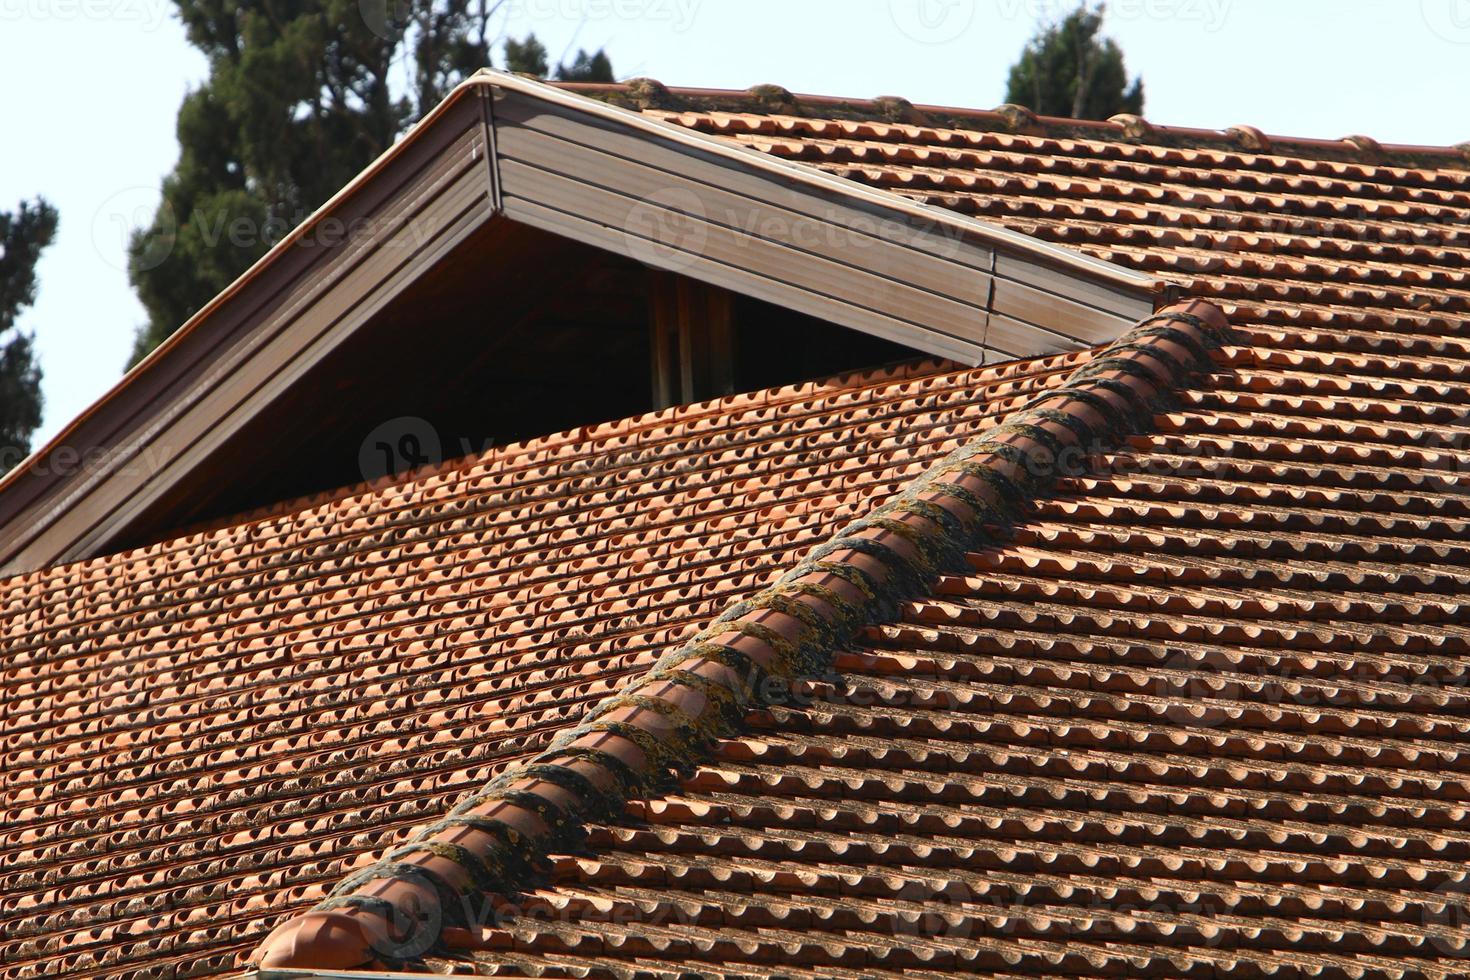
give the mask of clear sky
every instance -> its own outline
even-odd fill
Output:
[[[142,312],[127,283],[123,260],[127,231],[150,216],[160,179],[176,159],[174,119],[181,97],[206,74],[204,59],[187,44],[168,0],[0,0],[0,209],[40,193],[61,209],[59,240],[41,261],[39,301],[21,322],[37,335],[48,401],[39,444],[117,381]],[[1145,78],[1146,116],[1156,123],[1221,128],[1245,123],[1275,134],[1333,138],[1362,133],[1386,142],[1452,144],[1470,140],[1470,0],[1111,0],[1107,31],[1122,44],[1129,70]],[[555,57],[572,48],[605,46],[620,77],[651,76],[671,85],[735,88],[774,82],[791,90],[854,97],[898,95],[916,102],[989,108],[1002,101],[1006,71],[1039,20],[1071,10],[1071,0],[509,0],[508,34],[535,30]],[[395,0],[360,0],[369,16],[371,6]]]

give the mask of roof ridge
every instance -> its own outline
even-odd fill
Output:
[[[1448,146],[1382,143],[1362,134],[1351,134],[1338,140],[1270,135],[1251,125],[1236,125],[1223,130],[1159,125],[1133,114],[1118,114],[1105,121],[1038,115],[1027,107],[1008,103],[989,109],[917,104],[896,96],[856,99],[791,92],[777,85],[757,85],[745,90],[666,86],[652,78],[636,78],[620,83],[550,83],[564,90],[640,110],[651,109],[771,114],[945,128],[992,131],[1014,134],[1168,146],[1211,147],[1252,155],[1289,151],[1324,160],[1371,165],[1402,163],[1437,166],[1452,165],[1464,170],[1470,163],[1470,141]]]
[[[451,941],[463,945],[473,927],[495,921],[496,908],[533,883],[552,855],[576,846],[588,822],[614,819],[628,801],[665,790],[701,759],[712,740],[733,733],[747,712],[788,698],[800,681],[831,675],[833,658],[863,627],[893,616],[904,599],[916,596],[968,551],[1001,541],[1014,521],[1062,476],[1080,471],[1086,459],[1148,429],[1154,415],[1192,376],[1215,368],[1214,350],[1235,340],[1223,311],[1202,299],[1172,305],[1137,324],[1057,387],[1038,394],[1004,422],[952,453],[871,514],[848,525],[763,591],[726,609],[708,628],[592,709],[538,754],[516,764],[376,862],[347,877],[316,908],[280,923],[250,957],[261,967],[337,969],[402,966]]]

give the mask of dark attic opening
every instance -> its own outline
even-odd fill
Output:
[[[241,426],[182,484],[136,519],[116,548],[140,545],[283,501],[376,479],[546,434],[683,404],[913,359],[919,351],[670,272],[655,270],[629,258],[501,218],[486,223],[294,384],[292,394]]]

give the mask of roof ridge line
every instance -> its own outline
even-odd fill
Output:
[[[1171,146],[1207,146],[1246,155],[1286,155],[1293,152],[1324,161],[1362,165],[1422,165],[1431,161],[1461,169],[1470,166],[1470,140],[1453,145],[1385,144],[1359,133],[1336,139],[1265,134],[1255,126],[1241,124],[1221,130],[1158,124],[1125,112],[1103,120],[1040,115],[1026,107],[1006,102],[992,109],[914,103],[897,96],[859,98],[793,93],[777,85],[755,85],[746,90],[669,86],[651,78],[636,78],[621,82],[551,82],[555,87],[591,98],[628,103],[638,107],[671,111],[746,113],[1002,132],[1011,134]]]
[[[960,566],[966,552],[1002,541],[1013,523],[1062,476],[1083,470],[1087,459],[1145,431],[1178,389],[1218,365],[1214,351],[1237,340],[1219,306],[1199,299],[1176,303],[1139,322],[1056,387],[1037,394],[997,426],[946,456],[896,496],[836,533],[763,591],[729,607],[702,632],[594,707],[542,751],[518,763],[374,863],[342,879],[323,903],[278,925],[249,958],[258,968],[339,969],[401,967],[440,947],[473,943],[475,927],[496,921],[497,910],[535,882],[553,854],[575,849],[589,822],[615,819],[627,802],[666,790],[699,762],[714,739],[734,733],[747,712],[785,699],[806,679],[831,676],[834,656],[866,626],[892,617],[903,600],[918,595],[946,569]]]

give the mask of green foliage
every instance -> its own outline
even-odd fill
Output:
[[[1100,120],[1122,113],[1142,114],[1144,97],[1141,78],[1129,85],[1122,52],[1112,39],[1098,37],[1106,10],[1102,4],[1091,10],[1084,3],[1059,23],[1045,26],[1031,41],[1010,71],[1005,101],[1028,107],[1038,114]]]
[[[387,148],[466,76],[491,63],[491,21],[505,0],[240,0],[174,0],[189,40],[209,58],[209,79],[187,95],[178,115],[179,161],[163,182],[161,203],[150,225],[135,232],[129,248],[129,277],[149,316],[135,338],[132,361],[141,359]],[[547,74],[546,49],[532,36],[506,45],[511,70]],[[605,54],[598,52],[580,70],[612,76]]]
[[[534,33],[529,33],[523,41],[518,41],[513,38],[506,39],[505,50],[506,70],[541,77],[547,76],[549,69],[548,53],[546,48],[536,37]]]
[[[14,212],[0,212],[0,465],[1,471],[29,452],[31,435],[40,424],[43,401],[40,388],[41,371],[35,356],[33,336],[15,329],[19,314],[35,302],[37,288],[36,267],[42,252],[54,240],[59,218],[57,210],[38,197],[34,202],[21,202]]]
[[[558,79],[563,81],[580,82],[614,82],[613,70],[610,60],[602,50],[590,55],[584,50],[579,50],[571,65],[563,64],[558,67]]]
[[[505,57],[507,70],[539,77],[549,76],[549,53],[533,32],[520,41],[510,38],[505,41]],[[602,49],[590,54],[584,49],[579,49],[571,64],[559,64],[555,73],[557,80],[575,82],[611,82],[615,80],[610,60]]]

